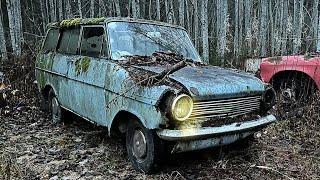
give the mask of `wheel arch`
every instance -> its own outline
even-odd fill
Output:
[[[44,88],[41,90],[41,95],[45,98],[43,99],[48,100],[49,96],[50,89],[51,90],[54,92],[55,96],[57,92],[52,84],[46,84]]]
[[[122,110],[118,112],[113,119],[109,128],[109,135],[112,136],[121,134],[125,133],[127,126],[127,125],[130,120],[134,120],[140,122],[145,128],[146,126],[142,118],[137,115],[136,114],[126,110]]]
[[[315,84],[318,89],[319,89],[320,85],[319,83],[317,83],[316,79],[315,81],[314,75],[310,75],[310,73],[299,70],[282,70],[284,71],[279,71],[274,74],[273,75],[270,80],[269,82],[272,84],[274,84],[274,82],[278,82],[286,77],[290,76],[290,75],[295,73],[298,76],[305,76],[311,79],[314,84]]]

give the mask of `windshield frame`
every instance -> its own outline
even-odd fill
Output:
[[[186,30],[186,29],[180,26],[169,24],[161,22],[151,21],[132,20],[128,21],[118,20],[112,20],[105,23],[105,27],[107,38],[106,36],[108,47],[108,55],[111,60],[118,61],[123,61],[123,59],[113,59],[111,50],[112,50],[111,46],[109,30],[108,25],[111,23],[129,23],[146,24],[158,26],[162,26],[172,28],[179,29],[185,32],[187,35],[186,39],[189,41],[192,46],[191,48],[193,49],[197,58],[198,59],[189,59],[196,62],[203,62],[203,61],[200,56],[198,51],[194,45],[193,41],[191,39],[189,34]]]

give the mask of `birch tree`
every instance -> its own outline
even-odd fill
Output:
[[[66,0],[66,11],[67,9],[66,13],[66,17],[69,19],[73,17],[71,3],[70,5],[70,0]]]
[[[115,7],[117,16],[120,17],[121,16],[121,12],[120,7],[119,0],[114,0]]]
[[[95,14],[94,15],[95,7],[94,9],[95,0],[90,0],[90,17],[93,18]]]
[[[199,30],[198,31],[199,25],[199,19],[198,4],[198,0],[193,0],[194,8],[194,40],[195,46],[198,50],[199,46],[198,44],[199,40],[198,42],[198,38],[199,34],[198,36]]]
[[[217,16],[217,52],[219,57],[223,57],[221,59],[221,64],[224,65],[224,59],[227,41],[227,18],[228,2],[224,0],[217,0],[217,14],[221,14]]]
[[[313,39],[316,39],[318,34],[318,16],[319,12],[317,11],[319,11],[318,7],[319,3],[319,0],[313,0],[312,11],[312,35]],[[315,44],[315,41],[313,41],[312,45]]]
[[[45,33],[46,27],[46,26],[48,22],[46,22],[45,13],[44,8],[45,8],[43,4],[43,0],[40,0],[40,7],[42,22],[42,32]]]
[[[267,1],[265,0],[261,0],[261,7],[260,24],[260,36],[259,34],[260,54],[263,58],[264,57],[267,55],[267,47],[266,49],[267,43],[267,6],[268,8]]]
[[[136,5],[136,1],[135,0],[131,0],[132,14],[133,18],[137,18],[138,17],[137,12]]]
[[[50,4],[50,12],[51,22],[56,22],[57,21],[56,16],[56,10],[55,1],[53,0],[49,0]]]
[[[79,17],[82,18],[83,18],[82,9],[82,4],[81,0],[79,0],[77,1],[78,9]]]
[[[168,16],[168,22],[172,24],[174,23],[174,13],[173,4],[173,0],[169,0],[168,5],[169,6],[168,9],[169,9]]]
[[[184,20],[185,9],[184,6],[184,0],[180,0],[178,1],[179,3],[179,24],[180,26],[184,26],[185,25]]]
[[[245,6],[244,4],[245,11],[244,15],[245,17],[244,24],[246,35],[245,33],[246,41],[247,52],[250,54],[252,53],[252,38],[251,25],[251,21],[252,5],[252,0],[245,0]]]
[[[235,9],[234,7],[235,11],[235,24],[234,28],[235,26],[234,37],[234,43],[233,41],[234,47],[233,45],[234,49],[234,54],[237,58],[239,54],[239,46],[238,42],[239,38],[239,0],[235,0]]]
[[[208,11],[208,0],[203,0],[201,3],[201,21],[202,39],[202,50],[203,60],[208,63],[209,63],[209,50],[208,33]]]
[[[1,7],[0,8],[1,12],[0,17],[0,51],[1,55],[0,64],[2,60],[3,61],[6,61],[8,59],[6,45],[6,41],[4,33],[3,23],[2,16],[2,12],[3,12]],[[0,4],[1,5],[1,2]]]
[[[297,32],[297,40],[298,38],[297,45],[297,46],[300,51],[302,41],[301,39],[302,35],[303,21],[304,23],[303,19],[304,21],[304,11],[303,13],[304,5],[304,0],[300,0],[299,7],[299,22]]]
[[[283,26],[282,33],[282,42],[281,40],[282,44],[281,53],[283,55],[287,54],[287,37],[288,39],[287,35],[288,21],[288,0],[283,0],[283,17],[282,21]]]
[[[58,0],[58,6],[59,16],[59,20],[63,20],[64,19],[63,14],[63,0]]]
[[[157,16],[157,20],[160,21],[161,19],[161,15],[160,4],[160,0],[156,0],[156,6]]]
[[[13,53],[14,56],[17,57],[21,56],[21,52],[22,52],[21,48],[22,34],[21,13],[20,0],[6,0],[8,14],[9,24],[10,36]]]

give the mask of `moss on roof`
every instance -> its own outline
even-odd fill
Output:
[[[100,17],[102,18],[83,18],[85,19],[80,18],[76,18],[63,20],[59,22],[51,23],[48,25],[52,27],[57,27],[63,29],[71,28],[76,27],[82,25],[96,25],[101,23],[105,21],[107,19],[104,17]]]

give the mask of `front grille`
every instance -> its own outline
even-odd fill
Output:
[[[259,110],[260,106],[260,104],[261,96],[251,96],[253,97],[236,98],[220,100],[214,100],[206,101],[194,102],[194,108],[191,116],[190,119],[197,120],[206,120],[214,118],[219,118],[234,117],[254,112],[255,111]]]

